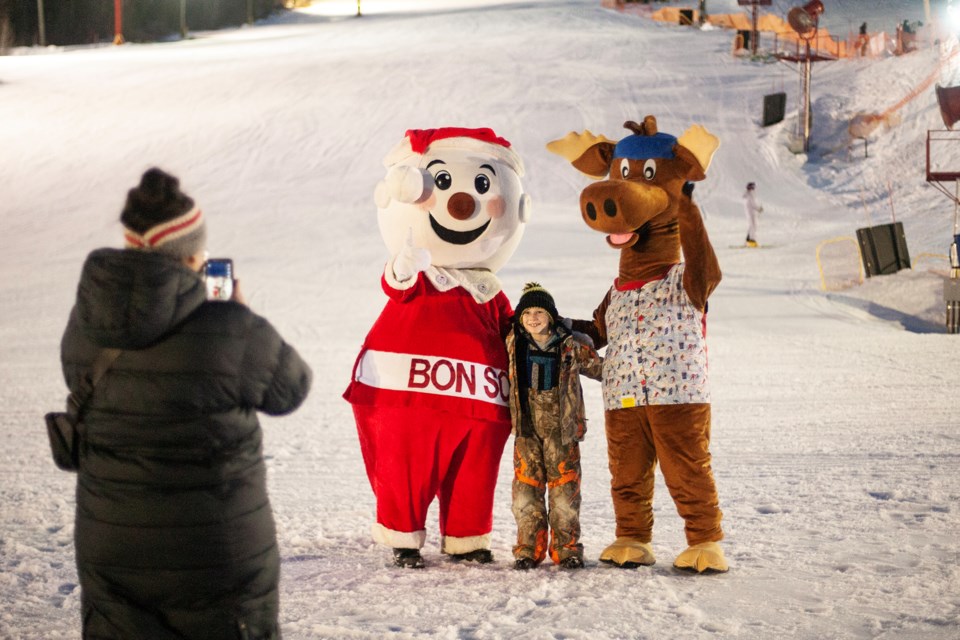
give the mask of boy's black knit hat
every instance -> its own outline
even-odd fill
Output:
[[[536,307],[541,308],[549,313],[554,323],[558,322],[559,315],[553,298],[549,292],[538,283],[534,282],[530,282],[525,285],[523,289],[522,294],[515,310],[515,314],[518,321],[525,309]]]

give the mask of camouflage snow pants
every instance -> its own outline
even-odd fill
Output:
[[[538,563],[544,559],[548,550],[553,561],[557,563],[570,556],[582,557],[583,549],[580,543],[580,525],[579,521],[581,473],[579,444],[575,441],[564,445],[561,440],[560,409],[557,388],[547,391],[529,390],[528,403],[533,430],[530,436],[515,437],[514,458],[515,473],[512,488],[513,501],[512,510],[518,526],[517,543],[513,550],[515,558],[529,558]],[[548,541],[548,525],[551,536]],[[545,498],[549,500],[549,510]]]

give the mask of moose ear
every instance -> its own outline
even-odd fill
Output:
[[[546,145],[548,150],[567,159],[578,170],[591,177],[602,178],[606,176],[610,169],[615,143],[601,135],[597,136],[587,130],[582,133],[571,132],[561,139],[552,141]]]
[[[675,153],[683,158],[694,167],[690,172],[701,177],[688,177],[689,180],[701,180],[705,178],[705,174],[720,143],[719,139],[701,125],[693,125],[683,133],[674,148]]]
[[[609,173],[614,154],[615,144],[611,142],[601,142],[590,147],[578,158],[571,162],[572,166],[581,172],[591,177],[598,178],[603,178]]]
[[[705,172],[700,163],[693,153],[685,147],[678,145],[674,145],[674,152],[676,156],[685,162],[689,167],[685,175],[685,179],[692,182],[704,180],[706,176]]]

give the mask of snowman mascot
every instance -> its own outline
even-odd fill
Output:
[[[502,452],[511,430],[508,402],[507,356],[503,342],[513,310],[495,273],[515,251],[530,213],[530,198],[522,189],[523,162],[506,141],[489,129],[446,128],[409,131],[384,160],[388,173],[375,189],[379,228],[391,256],[380,282],[388,301],[366,338],[344,397],[352,404],[366,471],[377,501],[373,540],[392,549],[394,565],[421,569],[427,512],[435,496],[438,500],[441,551],[456,561],[491,562],[490,542],[494,493]]]

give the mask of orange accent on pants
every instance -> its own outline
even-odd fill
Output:
[[[529,476],[529,466],[526,460],[521,456],[517,454],[515,456],[515,480],[522,483],[538,489],[543,488],[543,483],[535,478]]]
[[[566,468],[566,462],[560,462],[559,467],[560,477],[548,482],[547,487],[551,489],[568,483],[580,480],[580,470],[577,468]]]
[[[722,516],[712,470],[709,448],[711,408],[709,404],[682,404],[678,405],[650,405],[606,411],[605,416],[612,495],[616,521],[616,535],[648,542],[652,541],[655,469],[658,463],[679,515],[684,519],[686,539],[689,545],[721,540],[723,536],[721,525]]]

